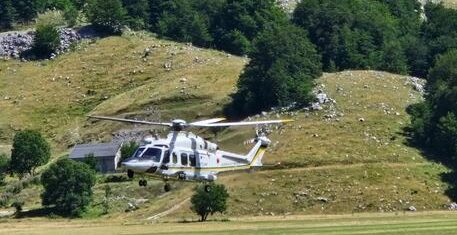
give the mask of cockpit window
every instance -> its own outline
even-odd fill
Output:
[[[143,152],[145,148],[138,148],[135,153],[133,157],[138,158],[142,152]]]
[[[154,161],[155,162],[160,162],[161,158],[161,156],[162,150],[157,148],[150,148],[145,151],[141,158],[146,159],[150,159]]]

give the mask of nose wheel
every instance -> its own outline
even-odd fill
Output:
[[[167,192],[169,192],[171,189],[171,185],[169,183],[165,183],[164,187],[164,191]]]

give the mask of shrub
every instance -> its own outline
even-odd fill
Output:
[[[126,159],[132,157],[135,152],[139,146],[135,141],[129,141],[128,143],[124,143],[121,148],[121,158],[119,162],[120,163]]]
[[[55,26],[49,25],[43,25],[37,27],[35,36],[34,41],[32,46],[32,50],[34,55],[40,58],[45,58],[50,57],[53,52],[54,54],[60,45],[60,36],[58,31]]]
[[[23,200],[22,199],[18,199],[14,201],[11,206],[15,208],[16,209],[16,213],[20,213],[23,209],[24,204],[25,204]]]
[[[41,196],[42,198],[42,204],[45,206],[49,206],[53,205],[56,211],[57,212],[63,215],[78,216],[83,212],[92,200],[92,188],[94,185],[96,180],[95,173],[88,165],[68,159],[62,159],[52,165],[42,174],[41,179],[44,189],[44,191]]]
[[[13,23],[15,19],[15,10],[14,8],[11,0],[2,0],[4,1],[0,1],[0,29],[11,29],[13,25]]]
[[[200,221],[206,221],[208,216],[208,215],[212,215],[217,212],[222,213],[226,211],[227,207],[227,200],[229,195],[224,185],[220,184],[211,184],[210,186],[211,190],[208,192],[205,191],[205,185],[201,185],[195,188],[195,192],[191,199],[192,206],[191,209],[201,217]]]

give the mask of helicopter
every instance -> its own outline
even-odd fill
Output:
[[[160,178],[165,182],[163,191],[167,192],[171,190],[171,186],[169,181],[173,180],[205,182],[205,191],[210,192],[210,182],[216,181],[218,173],[233,171],[247,170],[263,166],[262,159],[267,147],[270,145],[271,141],[266,137],[266,133],[257,131],[255,138],[249,141],[255,145],[246,155],[238,154],[220,150],[218,145],[207,140],[186,130],[188,128],[200,128],[263,125],[276,124],[281,124],[293,121],[289,120],[247,121],[241,122],[222,122],[226,118],[215,118],[188,123],[184,120],[180,119],[176,119],[170,122],[157,122],[101,116],[88,116],[89,118],[137,124],[156,126],[164,126],[170,128],[170,131],[166,138],[159,138],[158,136],[145,138],[132,156],[121,163],[122,167],[127,170],[127,177],[133,178],[134,174],[145,175],[149,175]],[[139,179],[139,185],[145,187],[148,182],[144,179]]]

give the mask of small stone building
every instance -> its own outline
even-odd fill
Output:
[[[112,173],[116,172],[118,164],[121,158],[121,144],[113,143],[104,143],[100,144],[84,144],[76,145],[70,154],[69,158],[76,161],[84,161],[85,158],[90,155],[93,154],[93,155],[97,161],[97,171],[103,173]]]

